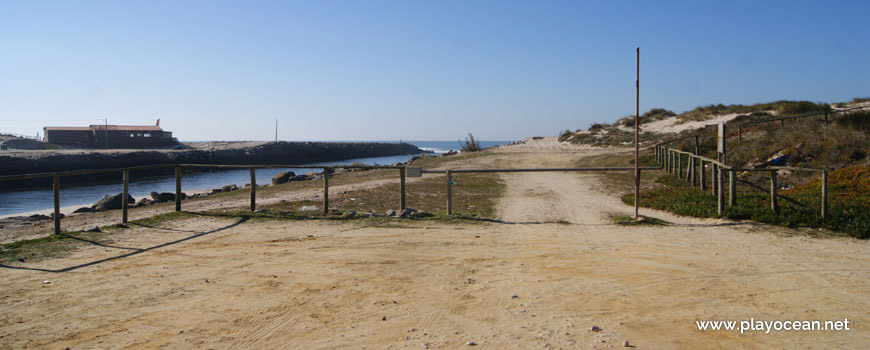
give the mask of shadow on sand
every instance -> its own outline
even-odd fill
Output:
[[[212,230],[200,232],[194,231],[179,230],[146,225],[137,225],[143,227],[180,232],[194,233],[194,234],[183,238],[149,247],[145,248],[136,248],[112,246],[81,238],[65,235],[66,237],[103,247],[119,249],[132,250],[131,252],[107,258],[59,269],[48,269],[17,266],[11,266],[0,263],[0,268],[57,273],[68,272],[86,267],[97,265],[102,263],[125,258],[152,250],[169,246],[214,233],[229,229],[237,226],[249,220],[250,216],[241,216],[239,220],[229,225]]]

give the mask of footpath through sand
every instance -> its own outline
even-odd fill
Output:
[[[506,174],[507,191],[498,207],[499,217],[508,223],[451,224],[438,221],[398,221],[385,224],[206,217],[187,218],[150,227],[136,226],[114,237],[116,242],[74,251],[70,256],[27,264],[26,269],[0,269],[0,348],[122,348],[453,349],[461,348],[508,349],[618,349],[627,341],[638,349],[779,348],[863,348],[870,342],[870,248],[868,242],[841,238],[820,239],[791,234],[770,226],[676,217],[665,213],[641,211],[675,224],[668,226],[617,226],[606,218],[612,213],[629,213],[633,210],[605,192],[595,174]],[[586,155],[612,151],[564,146],[547,139],[535,143],[504,148],[484,161],[494,164],[510,159],[512,166],[564,166]],[[697,330],[696,320],[750,320],[850,320],[851,331],[749,332]],[[518,224],[510,222],[551,222],[562,220],[570,223]]]

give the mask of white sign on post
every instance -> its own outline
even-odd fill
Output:
[[[727,135],[726,130],[726,126],[724,122],[720,122],[718,125],[717,150],[719,158],[718,160],[722,162],[722,163],[726,163],[726,137]]]

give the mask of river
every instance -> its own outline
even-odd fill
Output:
[[[0,191],[0,217],[51,209],[53,204],[52,188],[43,188]],[[182,180],[182,189],[187,192],[212,189],[234,184],[241,186],[250,182],[250,172],[246,169],[220,171],[185,174]],[[117,182],[85,185],[73,185],[65,186],[61,179],[60,207],[77,206],[89,206],[104,196],[121,192],[120,177]],[[175,176],[136,177],[132,172],[129,187],[129,194],[137,198],[147,196],[152,192],[175,192]],[[307,164],[305,165],[346,165],[354,163],[360,163],[368,165],[388,165],[398,162],[405,162],[415,155],[350,159],[341,161]],[[442,153],[457,149],[461,146],[455,141],[405,141],[427,151]],[[286,171],[292,171],[298,174],[304,174],[314,169],[258,169],[256,173],[257,184],[269,184],[273,175]],[[507,141],[480,141],[483,148],[507,143]]]

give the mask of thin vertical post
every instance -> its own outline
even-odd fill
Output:
[[[738,141],[742,141],[742,125],[738,125]]]
[[[706,183],[705,172],[706,174],[705,167],[705,162],[702,158],[700,161],[699,171],[700,169],[699,176],[700,188],[702,191],[706,190]]]
[[[251,212],[254,212],[256,209],[256,186],[255,168],[251,167],[253,168],[250,168],[250,204]]]
[[[683,175],[682,174],[683,169],[682,162],[682,154],[680,153],[676,153],[677,155],[677,161],[678,167],[677,172],[678,178],[682,179]]]
[[[687,155],[687,163],[686,178],[686,182],[694,182],[693,175],[694,161],[694,157],[691,155]]]
[[[402,167],[399,169],[400,177],[400,211],[406,209],[406,168]]]
[[[829,113],[826,112],[825,115],[825,126],[826,128],[829,122]]]
[[[699,155],[700,154],[699,147],[699,136],[695,135],[694,137],[695,145],[695,155]]]
[[[329,177],[330,169],[324,167],[322,177],[323,175],[323,193],[322,210],[323,214],[328,214],[329,202]]]
[[[452,215],[452,183],[451,172],[450,170],[446,170],[446,197],[447,215]]]
[[[733,207],[736,203],[736,172],[733,170],[729,170],[729,201],[728,205],[729,207]]]
[[[637,219],[639,215],[639,193],[640,179],[639,156],[639,79],[639,46],[636,49],[636,104],[635,127],[635,160],[634,165],[635,185],[634,208],[634,218]]]
[[[180,212],[182,207],[181,206],[181,184],[182,168],[180,165],[176,165],[175,168],[175,211]]]
[[[123,170],[122,179],[123,184],[122,186],[123,190],[122,191],[122,223],[127,223],[128,219],[128,194],[129,174],[129,170]]]
[[[54,234],[61,234],[60,217],[60,199],[59,195],[60,185],[59,176],[55,175],[53,178],[53,182],[54,216]]]
[[[692,187],[693,186],[697,186],[697,181],[698,183],[697,175],[696,177],[697,171],[696,166],[697,166],[695,157],[692,157],[691,176]]]
[[[718,177],[719,167],[717,163],[712,163],[711,166],[711,189],[713,194],[716,195],[718,194]]]
[[[772,169],[770,176],[770,197],[771,207],[772,211],[777,212],[778,207],[777,204],[777,180],[776,171]]]
[[[721,218],[724,214],[724,209],[725,205],[724,200],[724,190],[723,185],[724,169],[720,166],[717,170],[717,213]]]
[[[827,170],[822,171],[821,188],[821,218],[824,220],[827,216]]]
[[[781,127],[784,127],[784,120],[786,119],[780,119],[781,123]]]

